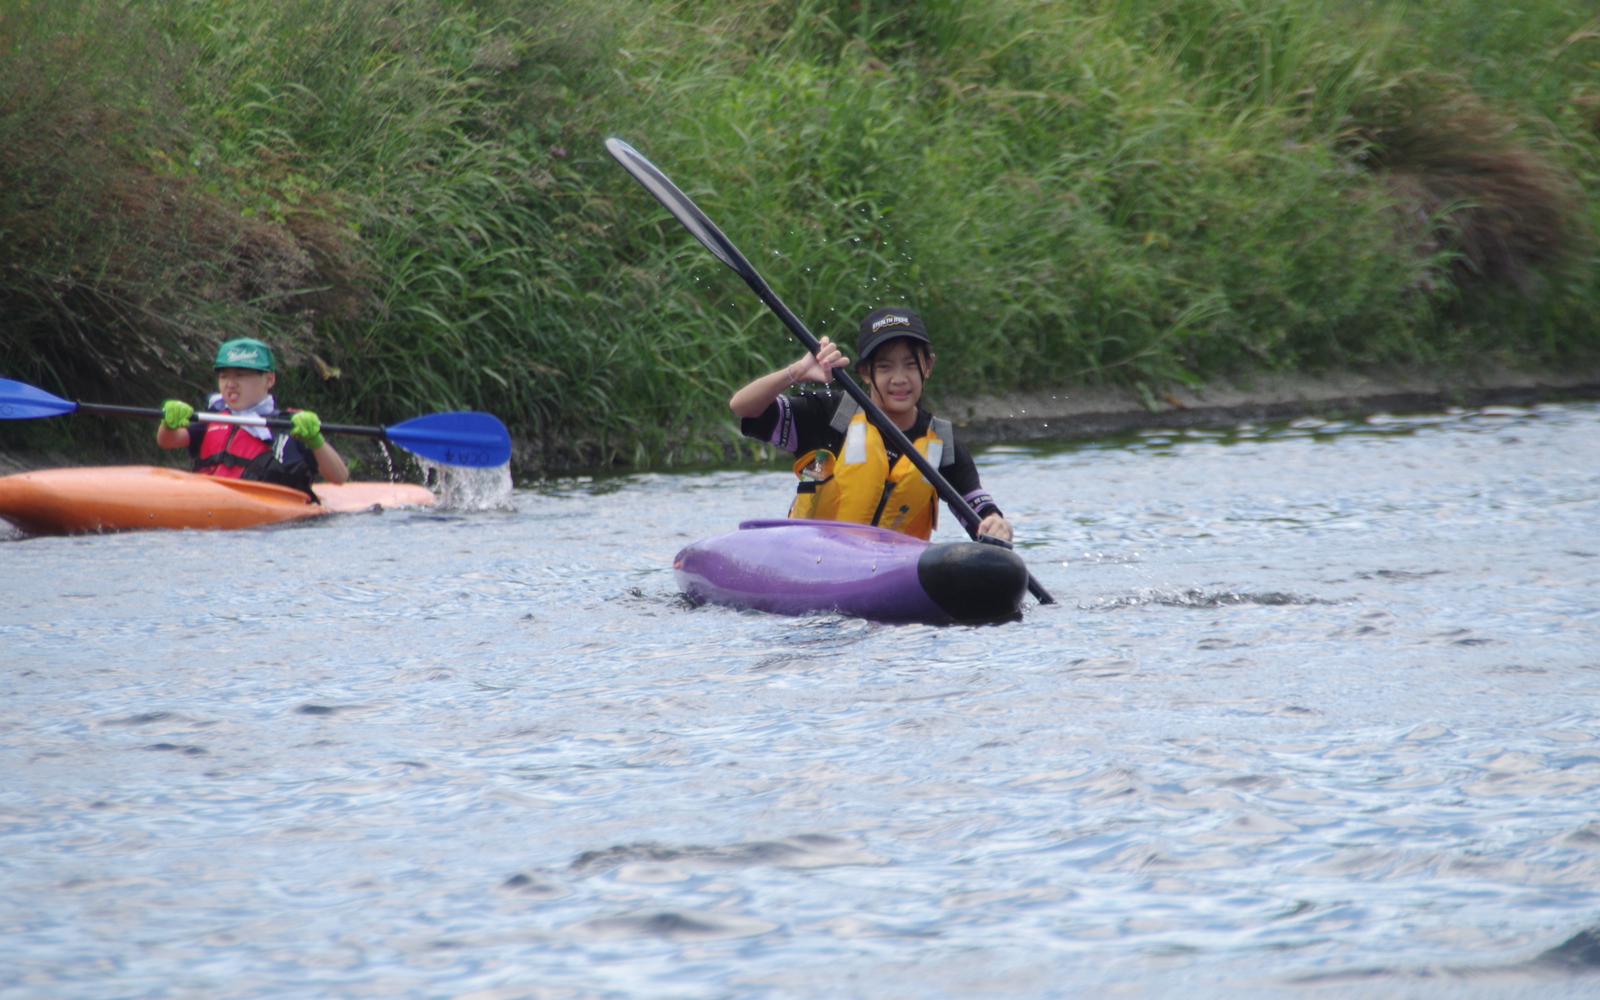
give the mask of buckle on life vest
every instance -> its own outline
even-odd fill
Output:
[[[802,466],[797,463],[795,471],[799,481],[796,488],[796,493],[789,512],[789,517],[799,519],[811,519],[817,517],[818,489],[833,480],[834,455],[826,449],[819,449],[811,455],[811,461]]]
[[[835,457],[831,452],[825,449],[818,449],[813,455],[813,460],[797,472],[803,486],[809,484],[812,489],[806,492],[814,492],[815,485],[833,478]]]

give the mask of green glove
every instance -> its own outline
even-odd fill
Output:
[[[316,413],[309,411],[299,411],[292,414],[291,419],[291,435],[298,440],[313,450],[320,447],[325,443],[325,439],[321,432],[320,419]]]
[[[186,429],[194,413],[193,407],[179,400],[166,400],[162,408],[162,425],[172,430]]]

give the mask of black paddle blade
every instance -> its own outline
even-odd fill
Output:
[[[605,139],[606,148],[616,160],[716,257],[748,280],[756,274],[751,264],[709,218],[669,179],[651,162],[627,143],[617,138]]]

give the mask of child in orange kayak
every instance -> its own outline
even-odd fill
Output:
[[[870,524],[927,539],[937,524],[937,493],[908,460],[893,451],[848,395],[831,392],[784,395],[786,389],[808,382],[831,383],[834,370],[850,363],[825,336],[817,352],[746,385],[729,400],[730,409],[741,418],[741,433],[796,453],[795,472],[801,479],[789,516]],[[951,424],[923,410],[918,403],[936,358],[919,315],[908,309],[895,307],[875,309],[860,322],[857,373],[875,403],[972,506],[981,519],[979,532],[1012,541],[1012,527],[983,486],[969,453],[955,438]]]
[[[289,416],[293,427],[288,433],[261,427],[206,423],[191,431],[194,408],[179,400],[166,400],[156,440],[162,448],[187,447],[194,460],[194,472],[287,485],[310,493],[313,480],[319,472],[331,484],[343,484],[350,479],[344,460],[322,435],[319,417],[311,411],[278,411],[271,391],[275,383],[275,361],[270,347],[258,340],[243,338],[222,343],[215,360],[219,392],[208,399],[207,411],[240,415]]]

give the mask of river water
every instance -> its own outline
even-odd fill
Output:
[[[668,569],[682,543],[783,509],[793,480],[785,471],[741,470],[564,480],[516,491],[508,510],[353,515],[273,530],[28,539],[0,544],[0,998],[608,998],[1273,997],[1600,996],[1599,948],[1554,950],[1600,920],[1600,405],[1577,404],[1130,437],[980,451],[984,479],[1017,525],[1023,553],[1060,602],[1002,627],[885,626],[831,615],[792,619],[685,604]]]

